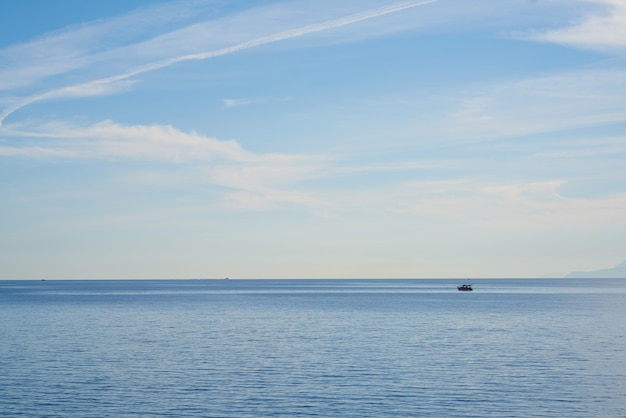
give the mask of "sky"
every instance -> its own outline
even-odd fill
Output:
[[[626,260],[626,0],[177,0],[109,0],[101,3],[78,0],[3,0],[0,22],[0,279],[289,278],[440,278],[561,277],[570,272],[609,268]]]

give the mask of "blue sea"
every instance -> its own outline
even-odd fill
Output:
[[[0,281],[0,417],[542,417],[626,417],[626,280],[587,279],[509,280],[473,280],[474,292],[457,292],[455,280],[159,280],[137,281]]]

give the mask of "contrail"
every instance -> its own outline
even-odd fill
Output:
[[[388,6],[359,13],[322,23],[308,25],[303,27],[280,32],[213,51],[184,55],[141,66],[131,71],[85,83],[59,88],[29,97],[4,110],[0,115],[0,128],[5,119],[14,112],[29,105],[43,100],[84,94],[85,91],[102,89],[110,84],[128,79],[137,75],[167,67],[181,62],[195,60],[204,60],[267,44],[273,43],[344,26],[428,4],[439,0],[416,0],[392,4]]]

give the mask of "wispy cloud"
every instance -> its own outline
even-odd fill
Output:
[[[225,108],[230,108],[253,105],[284,102],[291,100],[293,98],[289,97],[275,98],[259,97],[261,98],[231,98],[221,100]]]
[[[60,29],[54,32],[43,35],[33,40],[10,46],[0,51],[0,60],[3,64],[0,68],[0,90],[11,90],[35,84],[44,79],[82,69],[89,68],[96,71],[103,67],[110,71],[112,62],[116,61],[114,56],[123,57],[121,45],[141,45],[160,31],[173,31],[177,26],[186,25],[203,12],[199,1],[180,1],[178,2],[143,8],[119,17],[104,19]],[[145,50],[139,51],[134,50],[135,58],[150,57]]]
[[[626,72],[619,70],[580,70],[569,72],[497,83],[474,86],[464,91],[456,91],[451,94],[447,104],[450,108],[441,119],[434,119],[424,123],[426,135],[457,141],[486,141],[502,138],[618,123],[626,121],[626,109],[623,104],[626,93]]]
[[[187,61],[204,60],[233,53],[240,51],[316,33],[351,25],[360,22],[436,2],[439,0],[413,0],[393,4],[318,23],[310,24],[242,41],[213,50],[196,52],[172,56],[159,60],[138,65],[124,72],[90,81],[57,88],[19,100],[5,109],[0,115],[0,126],[7,117],[21,108],[40,101],[66,97],[86,96],[110,93],[119,83],[144,73],[157,70]],[[59,73],[68,70],[72,66],[66,66],[54,71]],[[165,45],[170,41],[169,37],[158,37]],[[185,45],[177,41],[176,45]],[[192,29],[199,29],[196,25]]]
[[[626,3],[622,0],[587,0],[587,2],[601,6],[602,10],[590,12],[583,20],[564,27],[551,30],[533,35],[531,39],[563,44],[583,48],[607,51],[616,51],[626,52]]]
[[[224,98],[223,103],[225,107],[236,107],[249,105],[255,102],[254,101],[253,99],[225,99]]]
[[[39,81],[83,68],[90,69],[78,77],[85,82],[68,83],[64,77],[52,80],[50,89],[16,100],[5,107],[0,115],[0,125],[14,112],[28,105],[47,100],[111,94],[132,89],[140,75],[187,61],[204,60],[266,45],[341,28],[437,2],[437,0],[400,1],[380,8],[380,2],[366,2],[367,11],[353,12],[366,6],[348,8],[351,12],[338,17],[336,11],[295,19],[296,11],[288,10],[277,15],[277,9],[256,10],[199,22],[191,5],[179,19],[168,20],[166,9],[143,11],[120,19],[95,23],[0,52],[0,57],[26,58],[27,66],[12,65],[2,73],[8,76],[0,86],[16,91],[25,86],[40,88]],[[47,142],[30,140],[21,145],[0,145],[0,155],[29,157],[139,159],[204,165],[202,174],[209,182],[236,190],[229,197],[234,205],[254,204],[259,206],[288,201],[316,205],[325,199],[313,198],[309,193],[295,193],[291,186],[300,180],[319,176],[326,157],[269,154],[259,155],[247,151],[234,141],[223,141],[197,134],[182,132],[170,126],[120,125],[110,121],[84,127],[59,124],[10,132],[6,123],[2,130],[14,136],[47,138]],[[623,98],[626,94],[626,74],[622,71],[600,70],[574,72],[483,86],[471,91],[455,91],[448,112],[421,125],[419,135],[423,138],[445,138],[462,141],[485,140],[607,123],[626,121]],[[607,34],[617,35],[624,9],[623,1],[596,1],[612,13],[603,17],[610,20],[605,32],[601,32],[593,15],[580,25],[564,29],[580,35],[592,30],[598,30],[594,39],[601,40]],[[412,162],[398,162],[388,166],[384,164],[343,167],[344,172],[386,171],[419,168]],[[243,106],[274,99],[244,97],[223,99],[225,107]],[[57,52],[62,59],[55,60],[54,54],[43,55],[47,63],[40,72],[34,71],[36,53],[47,49]],[[107,39],[116,28],[121,33],[111,49],[95,49],[92,45]],[[122,28],[149,15],[153,22],[126,34]],[[559,30],[542,34],[542,40],[557,41]],[[435,212],[445,213],[435,199],[428,202]],[[182,28],[172,28],[172,21],[185,22]],[[94,71],[95,66],[107,62],[106,68]],[[166,27],[172,30],[154,34],[155,30]],[[492,196],[480,188],[480,196]],[[330,172],[337,173],[343,170],[335,167]],[[481,12],[488,8],[483,3]]]
[[[208,161],[222,158],[235,161],[240,161],[253,158],[251,154],[247,153],[234,141],[223,141],[194,134],[184,133],[170,126],[145,126],[141,125],[131,126],[120,125],[110,121],[106,121],[85,127],[77,127],[62,123],[53,123],[14,133],[26,137],[49,139],[45,144],[41,143],[35,148],[40,149],[46,148],[52,151],[62,151],[64,155],[85,158],[137,158],[152,159],[175,162],[180,161]],[[28,155],[29,146],[1,147],[5,154],[9,150],[22,150],[22,155]]]
[[[52,158],[90,160],[154,161],[187,166],[187,179],[178,179],[189,183],[189,176],[200,180],[192,181],[229,188],[226,199],[239,208],[254,203],[254,210],[283,204],[322,206],[323,201],[303,192],[297,192],[291,189],[301,181],[319,176],[332,158],[324,156],[277,154],[257,154],[246,150],[235,141],[224,141],[193,133],[186,133],[172,127],[159,125],[147,126],[142,125],[128,126],[107,121],[84,127],[56,123],[20,132],[23,136],[31,138],[26,145],[0,145],[0,156],[31,158]]]

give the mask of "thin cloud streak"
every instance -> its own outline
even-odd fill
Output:
[[[133,70],[109,77],[52,90],[38,95],[32,96],[9,107],[0,114],[0,127],[8,116],[20,109],[40,101],[66,97],[76,97],[96,95],[111,93],[115,87],[111,86],[141,74],[154,71],[187,61],[205,60],[264,45],[300,37],[306,35],[338,28],[371,19],[436,2],[440,0],[422,0],[397,3],[386,7],[380,8],[317,24],[312,24],[299,28],[293,29],[262,37],[213,51],[189,54],[184,55],[141,66]]]
[[[88,23],[72,25],[29,41],[16,44],[0,50],[0,61],[9,65],[0,65],[0,90],[9,90],[28,86],[50,77],[64,74],[93,65],[101,66],[112,61],[110,53],[116,51],[113,45],[128,43],[135,45],[142,42],[151,32],[169,30],[201,14],[205,7],[198,1],[183,0],[176,2],[150,6],[133,11],[121,16],[96,20]],[[136,50],[133,55],[138,55]]]

